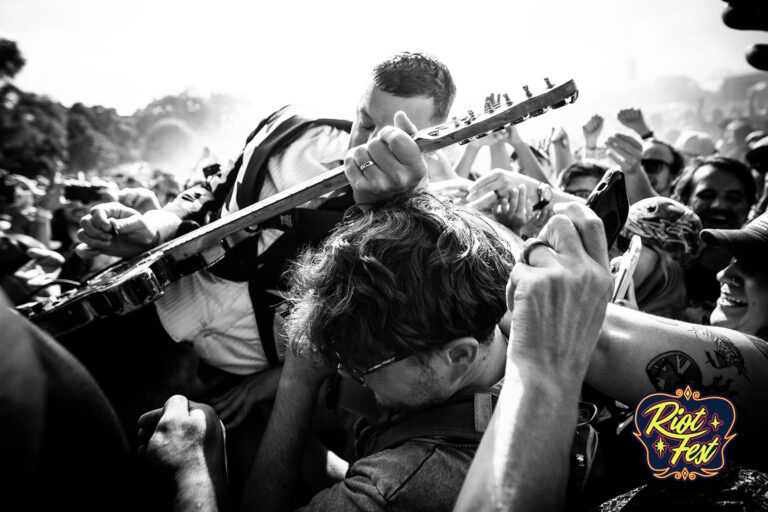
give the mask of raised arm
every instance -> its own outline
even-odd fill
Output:
[[[461,491],[454,510],[561,510],[568,473],[568,456],[576,425],[579,393],[604,315],[611,288],[605,237],[600,220],[585,206],[572,204],[555,210],[562,214],[552,218],[541,233],[541,239],[552,248],[530,245],[529,256],[518,263],[513,270],[507,291],[514,327],[509,347],[504,386],[490,425],[483,438]],[[545,320],[541,311],[549,312]]]

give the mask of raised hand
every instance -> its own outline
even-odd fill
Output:
[[[603,128],[604,120],[600,115],[595,114],[582,126],[582,130],[585,140],[586,147],[592,149],[596,147],[598,138]]]
[[[642,137],[651,132],[644,119],[641,109],[629,108],[627,109],[619,110],[617,117],[620,123],[633,131]]]
[[[555,213],[539,235],[540,242],[527,242],[531,247],[526,260],[518,262],[513,269],[507,291],[508,305],[512,311],[514,328],[509,347],[510,359],[523,372],[551,376],[567,383],[580,386],[585,374],[602,325],[613,284],[609,268],[605,235],[601,220],[587,206],[576,203],[555,205]]]
[[[616,162],[625,173],[636,173],[642,171],[640,163],[642,156],[642,144],[632,137],[624,134],[615,134],[606,140],[607,153],[610,158]]]

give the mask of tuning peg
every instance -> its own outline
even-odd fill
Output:
[[[492,102],[489,98],[486,98],[484,108],[484,112],[487,113],[493,113],[494,111],[494,106]]]
[[[548,77],[544,78],[544,79],[547,89],[551,89],[554,87],[552,83],[551,83],[549,78]]]
[[[533,95],[530,91],[528,86],[524,84],[523,89],[527,97],[528,98],[534,97],[533,96]]]
[[[452,121],[454,125],[455,128],[458,128],[460,125],[461,124],[459,119],[455,116],[452,119]]]
[[[512,106],[513,102],[512,101],[507,93],[503,93],[503,97],[506,105],[508,106]]]

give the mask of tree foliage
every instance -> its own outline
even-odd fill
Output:
[[[6,39],[0,38],[0,78],[12,78],[22,69],[26,62],[17,46],[16,42]]]

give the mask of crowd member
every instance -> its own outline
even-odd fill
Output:
[[[86,511],[109,510],[135,510],[136,486],[129,478],[129,450],[125,435],[103,393],[82,365],[50,337],[12,311],[4,295],[0,291],[0,324],[4,330],[0,340],[0,447],[0,478],[3,483],[3,510],[81,510]]]
[[[710,320],[712,325],[725,327],[768,340],[768,265],[768,214],[764,213],[740,229],[704,229],[701,234],[702,240],[709,245],[725,247],[732,257],[728,265],[717,274],[720,285],[720,294]]]
[[[713,155],[716,151],[715,144],[710,135],[704,132],[692,130],[684,130],[675,141],[674,146],[682,155],[686,164],[692,160],[699,157],[705,157]]]
[[[634,235],[640,236],[643,246],[632,278],[634,288],[635,304],[639,310],[663,317],[680,319],[689,303],[684,283],[684,268],[699,255],[699,235],[702,229],[701,221],[691,209],[669,198],[654,197],[641,200],[631,206],[626,223],[617,240],[616,247],[623,251],[628,248],[630,238]]]
[[[574,196],[586,199],[598,184],[608,168],[596,163],[573,163],[560,175],[558,187],[565,192]]]
[[[719,154],[725,157],[732,158],[743,162],[747,149],[746,137],[755,130],[748,121],[743,119],[732,119],[725,126],[722,139],[716,145]]]
[[[748,168],[737,160],[721,156],[712,156],[703,159],[695,160],[685,170],[676,184],[673,198],[692,209],[700,218],[704,228],[719,229],[738,229],[745,223],[750,208],[757,200],[755,183]],[[710,247],[703,250],[695,262],[687,268],[685,282],[688,295],[691,302],[691,310],[687,317],[696,322],[706,321],[719,294],[719,287],[716,277],[717,273],[728,263],[728,253],[719,248]]]

